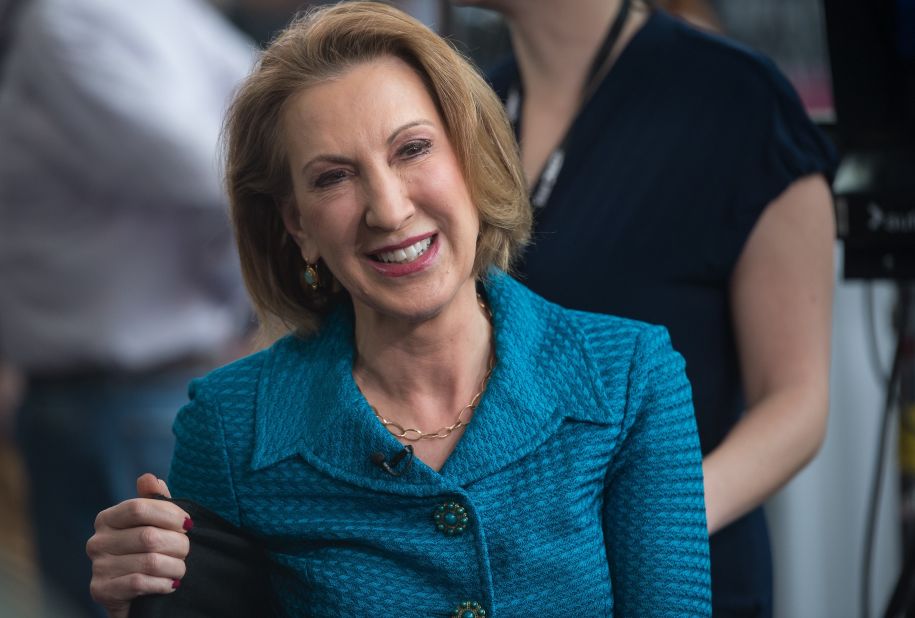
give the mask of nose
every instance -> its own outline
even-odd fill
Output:
[[[370,227],[390,231],[395,231],[404,227],[414,215],[415,209],[407,190],[406,181],[392,169],[387,167],[366,175],[368,179],[365,189],[366,204],[365,209],[365,222]]]

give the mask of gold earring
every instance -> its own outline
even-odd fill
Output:
[[[312,264],[305,260],[305,267],[302,273],[302,277],[305,282],[313,291],[317,291],[321,284],[318,271],[315,264]]]

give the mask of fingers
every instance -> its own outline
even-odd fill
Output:
[[[169,593],[178,587],[185,573],[184,559],[188,554],[191,545],[186,532],[194,525],[187,512],[171,502],[148,498],[138,498],[125,501],[98,514],[95,523],[95,533],[86,543],[86,551],[93,563],[93,575],[89,590],[95,600],[106,607],[111,618],[127,618],[131,600],[140,595]],[[137,481],[137,491],[142,495],[168,495],[168,488],[153,475],[143,475]]]
[[[146,473],[137,478],[136,485],[138,497],[145,498],[151,498],[155,496],[161,495],[171,499],[171,495],[165,481],[164,481],[149,473]]]
[[[184,558],[189,554],[190,542],[186,533],[149,526],[134,527],[123,529],[114,528],[102,524],[86,545],[86,552],[92,560],[92,579],[89,587],[93,598],[108,609],[110,618],[127,618],[131,600],[140,595],[169,593],[178,587],[186,569]],[[167,504],[160,501],[151,501],[160,504]]]
[[[159,591],[148,589],[153,580],[168,580],[170,587],[172,582],[179,581],[185,576],[186,566],[183,559],[156,553],[139,553],[122,556],[103,556],[93,561],[93,580],[124,580],[125,577],[133,574],[146,576],[137,580],[134,584],[140,583],[142,590],[133,589],[133,593],[140,592],[148,593]],[[130,578],[118,584],[122,586],[130,584]],[[114,599],[121,599],[115,595]]]
[[[147,575],[142,573],[131,573],[111,579],[104,579],[94,575],[90,584],[90,594],[95,601],[105,606],[109,613],[109,618],[127,618],[131,601],[138,596],[149,594],[167,594],[175,591],[180,583],[180,579],[173,579]]]
[[[143,553],[157,553],[183,559],[189,551],[189,542],[186,532],[192,527],[193,523],[184,510],[171,503],[159,500],[147,499],[132,499],[100,512],[95,521],[95,533],[86,544],[86,552],[93,561],[107,555],[121,556]]]
[[[89,539],[86,546],[87,555],[94,561],[101,560],[109,556],[121,557],[139,554],[160,555],[182,560],[189,554],[190,542],[186,534],[149,526],[121,530],[108,529],[103,532],[98,532]]]
[[[171,502],[153,499],[139,498],[122,502],[99,513],[96,519],[95,525],[96,533],[106,528],[123,529],[150,526],[183,533],[190,529],[193,524],[187,512]]]

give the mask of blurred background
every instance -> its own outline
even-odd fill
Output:
[[[126,335],[94,332],[94,322],[75,315],[62,336],[99,350],[110,338],[114,352],[104,357],[120,377],[168,368],[170,376],[183,376],[244,352],[252,321],[243,300],[218,187],[217,136],[222,108],[257,52],[306,3],[284,0],[155,1],[130,3],[26,0],[0,0],[0,154],[8,159],[0,174],[0,243],[0,616],[81,615],[80,601],[56,596],[37,584],[36,552],[27,510],[29,495],[14,419],[33,377],[73,371],[87,361],[76,356],[64,364],[52,341],[42,345],[56,314],[48,310],[43,326],[28,323],[36,315],[16,297],[49,282],[23,255],[43,264],[54,258],[41,252],[66,254],[67,262],[82,259],[63,235],[27,246],[32,224],[45,231],[47,221],[27,224],[24,209],[42,209],[48,202],[67,198],[78,211],[82,191],[122,196],[130,213],[160,212],[160,218],[129,225],[127,215],[104,211],[91,229],[80,217],[61,225],[70,234],[75,226],[99,237],[88,241],[95,248],[124,233],[129,244],[141,236],[155,239],[149,263],[121,266],[118,274],[89,270],[114,282],[98,295],[142,296],[135,286],[181,273],[202,261],[211,272],[197,273],[188,284],[206,287],[206,298],[194,300],[187,289],[169,291],[178,300],[167,307],[145,297],[124,311],[145,321],[125,324],[125,332],[148,332],[153,342],[131,341],[131,346],[163,350],[152,358],[117,347]],[[844,163],[836,182],[839,227],[832,353],[831,408],[827,440],[815,460],[767,505],[775,563],[775,615],[783,618],[860,616],[862,577],[868,576],[870,615],[882,615],[903,568],[903,522],[912,518],[912,384],[915,380],[910,310],[902,301],[913,274],[899,269],[915,241],[899,251],[855,235],[856,208],[868,208],[874,164],[867,153],[880,148],[848,131],[841,113],[893,116],[893,106],[863,111],[839,100],[852,86],[834,81],[834,75],[861,77],[882,71],[866,53],[842,55],[842,29],[828,23],[822,0],[659,0],[661,7],[703,27],[770,55],[795,86],[810,114],[838,144]],[[509,47],[506,28],[498,15],[481,9],[456,7],[443,0],[403,0],[396,3],[442,33],[484,70],[496,63]],[[141,163],[142,179],[121,174],[116,192],[104,184],[71,183],[44,195],[59,171],[81,177],[79,161],[110,161],[110,179],[131,156]],[[68,55],[64,43],[80,53],[125,54],[135,63],[126,69],[103,66],[87,88],[68,83],[84,64],[49,67]],[[73,116],[68,127],[51,130],[60,116],[47,115],[29,125],[28,109],[12,99],[10,84],[17,81],[28,92],[60,85],[60,92],[48,92],[48,109]],[[185,338],[186,329],[198,330],[207,324],[211,336],[188,350],[166,351],[163,341]],[[52,16],[68,12],[80,28],[64,36]],[[81,136],[92,143],[63,162],[61,151]],[[89,117],[89,98],[104,99],[105,119]],[[169,310],[196,302],[194,314],[150,315],[154,309]],[[178,215],[183,234],[196,225],[195,233],[175,246],[176,234],[169,231]],[[900,216],[896,229],[915,233],[915,213]],[[85,127],[111,128],[117,149]],[[32,176],[23,188],[16,179],[35,168],[45,170],[46,182]],[[200,66],[195,74],[175,67],[190,54]],[[183,255],[187,242],[206,246],[205,255]],[[65,283],[54,284],[57,303],[70,301]],[[208,49],[186,47],[196,35],[212,42]],[[878,461],[883,470],[876,503],[873,484]],[[149,105],[150,96],[167,101],[166,113]],[[163,256],[171,256],[173,272],[158,272]],[[853,250],[872,262],[850,262],[846,253]],[[901,209],[915,206],[905,185]],[[883,424],[888,400],[895,415]],[[158,164],[161,158],[174,158],[172,166]],[[128,227],[110,228],[113,218]],[[61,280],[73,279],[60,267]],[[157,409],[176,411],[160,402]]]

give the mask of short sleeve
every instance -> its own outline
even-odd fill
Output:
[[[785,185],[802,176],[813,173],[822,173],[830,182],[835,174],[836,154],[832,145],[809,117],[798,95],[791,84],[778,70],[770,60],[764,59],[761,64],[765,70],[765,79],[771,88],[767,112],[768,120],[760,153],[760,173],[758,177],[763,201],[771,201]]]
[[[700,449],[691,400],[691,390],[685,375],[683,358],[673,351],[666,329],[652,326],[640,335],[630,371],[628,399],[621,443],[609,473],[605,489],[603,523],[614,598],[614,614],[622,616],[659,617],[709,616],[711,612],[708,535],[706,523]]]
[[[733,264],[765,208],[798,179],[813,174],[822,174],[828,183],[832,182],[837,164],[836,149],[810,118],[794,88],[769,59],[755,55],[746,66],[745,84],[742,89],[747,99],[735,103],[743,108],[743,114],[738,108],[738,118],[732,128],[736,133],[733,147],[734,163],[732,176],[724,181],[731,185],[727,218],[733,226],[733,231],[725,241],[725,264]]]
[[[173,428],[176,439],[176,445],[169,475],[169,488],[173,497],[191,500],[215,513],[235,525],[240,527],[240,518],[226,446],[223,422],[216,403],[209,400],[202,391],[200,380],[194,380],[189,388],[190,402],[179,411]]]

